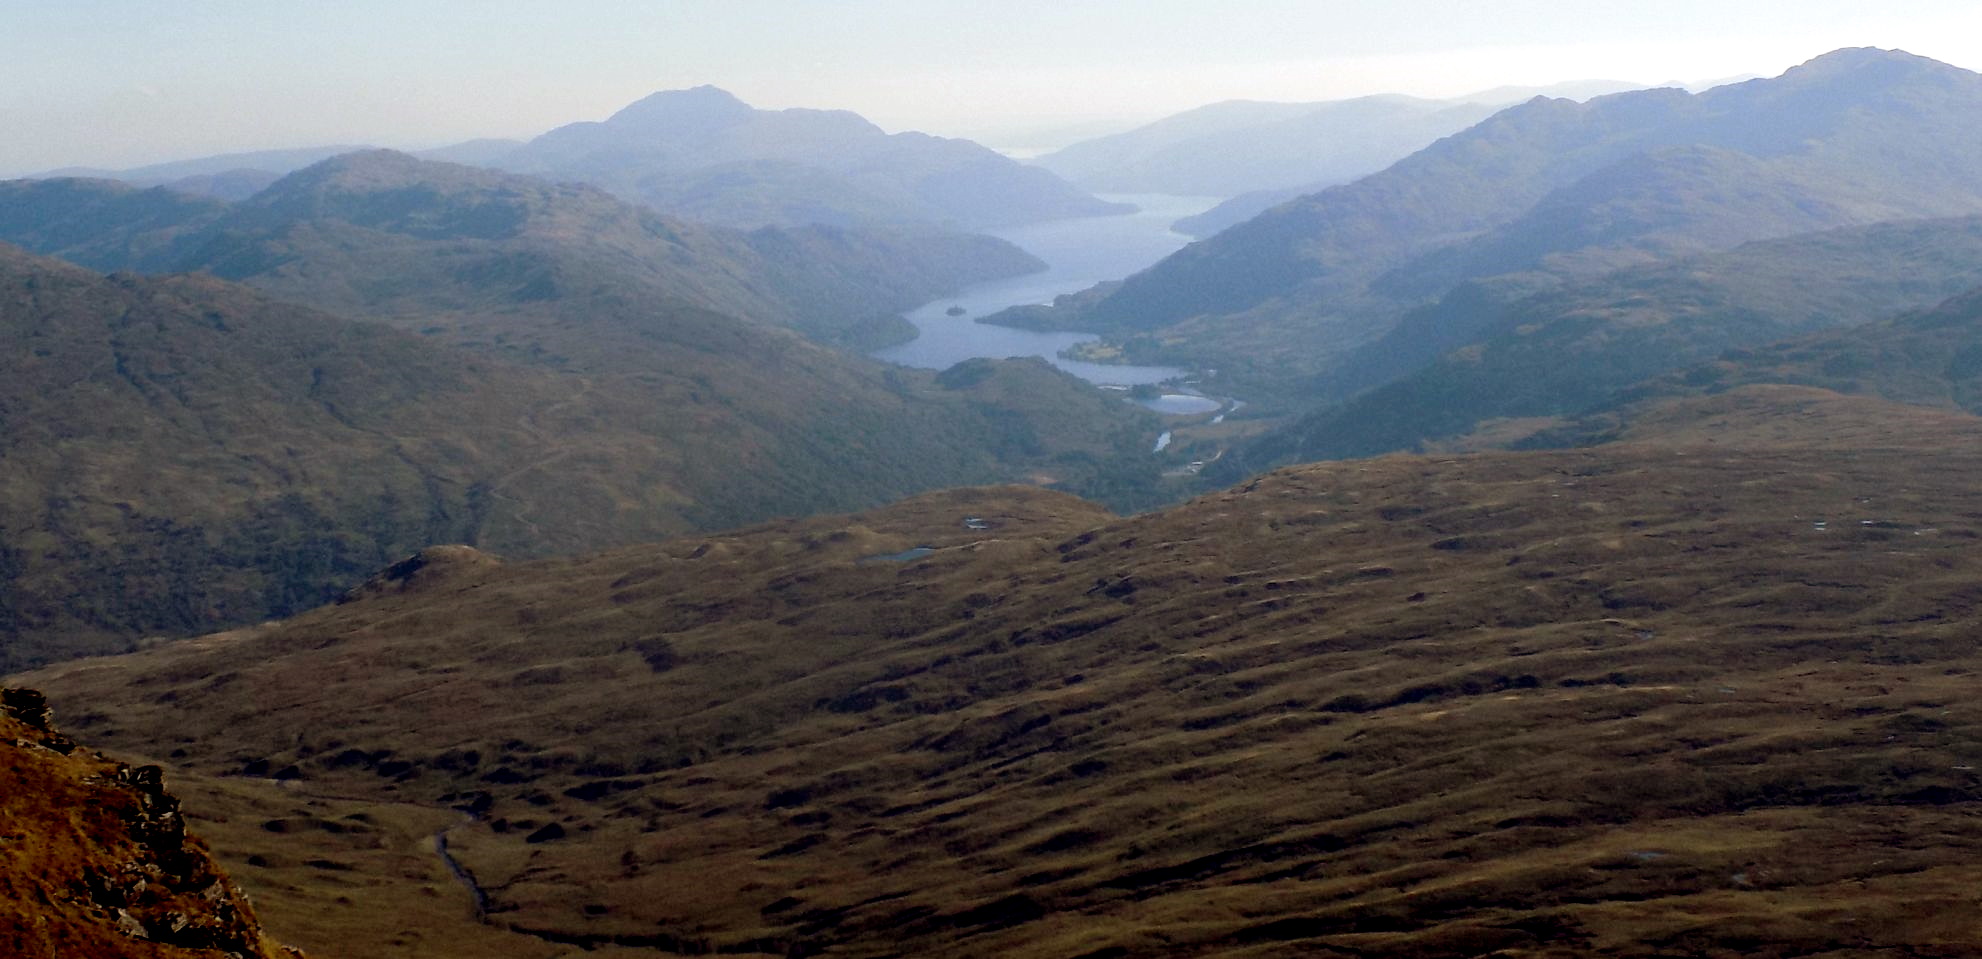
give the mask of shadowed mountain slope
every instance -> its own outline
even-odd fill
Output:
[[[1968,119],[1982,108],[1982,76],[1900,52],[1842,49],[1770,79],[1724,86],[1696,95],[1668,88],[1601,97],[1585,104],[1539,99],[1507,110],[1362,180],[1293,201],[1185,249],[1107,292],[1070,299],[1058,318],[1031,317],[1030,322],[1109,331],[1131,340],[1139,357],[1188,358],[1286,390],[1290,374],[1327,372],[1347,351],[1391,329],[1403,312],[1470,278],[1529,273],[1569,277],[1771,237],[1878,221],[1982,212],[1982,134]]]
[[[32,689],[0,688],[0,799],[0,819],[7,833],[0,849],[0,952],[16,959],[266,959],[299,955],[267,940],[248,901],[209,856],[203,842],[187,834],[178,800],[164,790],[159,766],[133,768],[77,746],[52,728],[44,697]]]
[[[1412,150],[1396,150],[1384,161],[1345,177],[1340,170],[1290,186],[1251,189],[1233,196],[1204,212],[1178,221],[1174,229],[1202,239],[1245,221],[1269,209],[1306,194],[1315,193],[1387,166]],[[1540,96],[1584,101],[1599,96],[1644,89],[1646,84],[1600,80],[1567,82],[1541,87],[1501,87],[1446,101],[1444,105],[1459,112],[1491,105],[1477,114],[1466,126],[1501,108]],[[1327,154],[1340,150],[1357,151],[1357,147],[1332,139],[1309,144],[1309,150]],[[1363,130],[1330,131],[1352,142],[1367,132]],[[1245,150],[1244,143],[1226,144],[1227,150]],[[1437,137],[1424,137],[1418,145],[1431,143]],[[1444,132],[1458,132],[1458,126]]]
[[[598,122],[574,123],[549,132],[497,160],[507,170],[590,182],[617,195],[671,213],[730,226],[897,224],[985,229],[1065,217],[1097,215],[1128,209],[1091,197],[1045,170],[1027,167],[972,142],[913,133],[889,134],[851,112],[801,109],[756,110],[722,90],[708,86],[653,94]]]
[[[105,180],[58,179],[0,181],[0,241],[99,270],[169,271],[188,254],[188,246],[200,242],[201,232],[227,211],[226,203],[161,187],[141,188]]]
[[[1638,422],[1681,398],[1705,399],[1761,384],[1789,384],[1928,407],[1982,414],[1982,290],[1973,291],[1934,307],[1885,320],[1750,348],[1730,350],[1711,362],[1642,382],[1613,394],[1601,408],[1589,412],[1557,432],[1541,434],[1537,441],[1595,442],[1643,427]]]
[[[513,363],[291,305],[207,276],[110,277],[0,248],[0,334],[17,346],[0,368],[0,635],[0,660],[18,664],[128,646],[136,636],[199,632],[314,607],[397,555],[437,542],[475,542],[506,553],[531,555],[582,550],[788,515],[877,504],[919,490],[971,482],[1029,479],[1133,495],[1152,481],[1146,449],[1157,428],[1151,416],[1034,361],[988,362],[970,383],[856,362],[795,335],[688,308],[597,297],[588,336],[598,353],[629,358],[580,373]]]
[[[61,702],[90,703],[89,735],[134,751],[177,743],[194,771],[292,777],[295,789],[460,807],[481,817],[449,844],[491,899],[488,924],[557,942],[676,951],[988,956],[1467,956],[1512,949],[1539,955],[1960,955],[1974,943],[1981,724],[1972,686],[1982,420],[1778,386],[1689,401],[1632,442],[1579,451],[1385,459],[1299,467],[1165,512],[1113,521],[1072,500],[1026,489],[946,492],[878,510],[546,563],[500,565],[440,552],[386,574],[344,603],[295,620],[34,675]]]
[[[1982,285],[1982,217],[1946,220],[1901,221],[1751,243],[1727,252],[1695,256],[1576,281],[1511,302],[1475,284],[1463,285],[1435,306],[1415,312],[1389,335],[1355,354],[1355,376],[1336,379],[1334,386],[1383,385],[1268,434],[1212,470],[1227,481],[1280,463],[1361,456],[1438,444],[1497,420],[1536,420],[1575,415],[1606,404],[1638,381],[1707,360],[1724,351],[1758,346],[1820,329],[1872,325],[1839,337],[1877,336],[1881,317],[1928,306]],[[1918,376],[1918,367],[1881,365],[1893,379]],[[1844,389],[1845,381],[1796,378],[1760,382],[1804,382]],[[1914,395],[1900,389],[1883,395],[1912,403]]]

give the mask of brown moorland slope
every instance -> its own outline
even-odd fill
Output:
[[[585,559],[507,564],[451,550],[396,568],[344,603],[274,625],[34,674],[95,739],[211,774],[283,778],[294,790],[459,808],[477,816],[448,846],[487,897],[486,924],[556,943],[685,952],[871,956],[1468,956],[1472,955],[1957,956],[1982,954],[1977,604],[1982,601],[1982,419],[1799,388],[1750,387],[1673,406],[1629,442],[1569,451],[1378,459],[1295,467],[1161,513],[1116,520],[1054,493],[1016,489],[940,493],[876,511],[637,547]]]
[[[178,800],[163,790],[162,772],[156,765],[134,768],[81,748],[51,728],[46,700],[34,689],[5,688],[0,690],[0,860],[0,953],[15,959],[257,959],[299,955],[267,941],[247,900],[209,857],[204,845],[186,832]]]

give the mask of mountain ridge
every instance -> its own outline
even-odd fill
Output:
[[[634,281],[675,300],[751,320],[798,327],[824,341],[872,347],[908,333],[896,313],[973,282],[1022,274],[1042,267],[1036,258],[994,238],[925,231],[902,232],[817,226],[740,232],[690,223],[625,203],[593,188],[414,158],[389,150],[334,157],[284,177],[248,200],[228,205],[86,181],[14,181],[0,185],[0,239],[99,268],[160,272],[202,269],[335,311],[383,316],[491,306],[492,285],[513,274],[513,287],[495,303],[557,296],[560,282],[584,291],[611,282]],[[431,261],[430,276],[423,284],[402,281],[411,261]],[[74,221],[73,233],[49,234],[50,222]],[[138,208],[139,201],[171,209],[164,216]]]
[[[1605,406],[1641,381],[1706,362],[1726,350],[1766,350],[1769,343],[1828,329],[1877,329],[1894,313],[1956,303],[1982,280],[1982,217],[1878,223],[1754,242],[1727,250],[1631,267],[1519,296],[1462,286],[1439,303],[1407,318],[1393,333],[1355,354],[1354,364],[1366,378],[1336,402],[1261,437],[1212,469],[1211,480],[1237,480],[1247,469],[1300,460],[1343,458],[1469,442],[1466,435],[1495,422],[1543,424]]]
[[[1220,196],[1309,185],[1316,190],[1374,172],[1445,135],[1458,132],[1498,110],[1482,104],[1428,100],[1391,94],[1316,103],[1232,101],[1199,107],[1120,134],[1078,143],[1030,161],[1089,189],[1107,193],[1161,193]],[[1235,149],[1234,137],[1244,142],[1243,150]]]
[[[972,142],[911,132],[889,134],[851,111],[806,109],[756,110],[716,86],[653,93],[602,120],[574,123],[551,130],[496,161],[511,171],[583,180],[629,200],[734,227],[879,224],[937,226],[979,230],[1065,217],[1127,212],[1128,206],[1100,201],[1043,170],[1027,167]]]
[[[1184,250],[1100,295],[1070,299],[1062,316],[1029,321],[1155,342],[1130,352],[1145,361],[1199,356],[1204,364],[1257,380],[1260,389],[1285,388],[1287,378],[1326,372],[1331,361],[1390,327],[1400,313],[1436,292],[1378,280],[1425,257],[1449,256],[1463,244],[1504,243],[1522,255],[1490,257],[1483,268],[1539,268],[1562,276],[1611,267],[1650,250],[1699,249],[1777,234],[1910,216],[1944,216],[1982,210],[1982,171],[1958,158],[1976,155],[1974,130],[1954,118],[1982,105],[1982,79],[1967,71],[1901,52],[1846,49],[1776,77],[1719,87],[1696,95],[1664,88],[1600,97],[1583,104],[1541,98],[1506,110],[1362,180],[1289,202]],[[1790,217],[1777,227],[1732,211],[1717,220],[1712,203],[1669,205],[1673,197],[1628,193],[1641,178],[1606,173],[1633,162],[1670,175],[1688,191],[1725,189],[1753,209],[1778,209]],[[1661,155],[1660,150],[1704,147],[1740,155],[1743,169],[1769,171],[1773,185],[1752,198],[1708,167],[1689,179],[1686,169],[1701,153]],[[1512,225],[1552,194],[1565,200],[1524,241]],[[1537,251],[1531,240],[1562,236],[1564,228],[1589,231],[1581,246]],[[1463,267],[1426,279],[1427,288],[1482,275]]]

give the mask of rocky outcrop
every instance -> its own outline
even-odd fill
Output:
[[[53,731],[50,710],[39,691],[0,688],[0,798],[0,954],[21,959],[94,959],[98,957],[222,957],[252,959],[301,956],[298,951],[268,943],[246,898],[220,870],[200,841],[187,833],[179,801],[165,790],[160,766],[127,766],[85,749]]]
[[[425,548],[385,568],[358,586],[348,591],[336,601],[340,604],[356,601],[373,596],[421,590],[436,584],[500,566],[500,560],[473,547],[462,545],[442,545]]]

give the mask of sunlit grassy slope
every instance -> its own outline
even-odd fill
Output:
[[[546,563],[496,565],[467,553],[433,554],[344,603],[276,625],[34,674],[90,737],[132,751],[168,752],[199,774],[291,779],[293,790],[474,812],[451,846],[492,897],[488,925],[555,943],[846,955],[1805,955],[1964,955],[1976,940],[1975,767],[1982,723],[1972,695],[1982,428],[1972,416],[1766,385],[1659,408],[1625,442],[1576,451],[1378,459],[1292,468],[1164,512],[1118,521],[1070,498],[1019,488],[937,494],[878,510]],[[905,562],[872,561],[917,545],[934,551]]]

